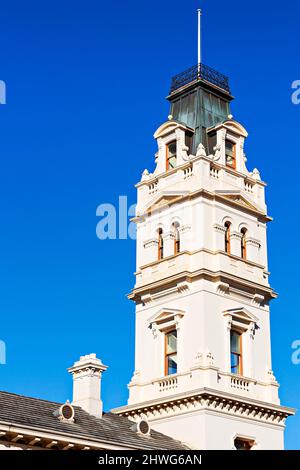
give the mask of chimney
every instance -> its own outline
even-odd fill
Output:
[[[96,354],[89,354],[91,355],[81,356],[79,361],[75,362],[73,366],[67,370],[73,375],[73,400],[72,404],[80,407],[90,414],[97,417],[102,418],[103,404],[101,400],[101,386],[102,372],[106,370],[108,367],[102,364],[102,361],[96,357]]]

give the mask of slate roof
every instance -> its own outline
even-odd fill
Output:
[[[35,398],[28,397],[0,391],[0,423],[8,425],[30,428],[37,431],[40,430],[62,434],[67,437],[72,437],[97,441],[97,444],[104,443],[130,447],[135,449],[164,450],[175,450],[188,449],[182,443],[151,429],[150,437],[139,434],[131,429],[133,423],[126,418],[110,413],[104,413],[102,418],[97,418],[87,413],[79,407],[74,407],[75,411],[75,423],[62,422],[52,414],[61,406],[61,403],[52,402]]]

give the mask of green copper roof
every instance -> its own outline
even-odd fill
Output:
[[[190,149],[192,153],[195,153],[200,142],[207,147],[206,130],[227,119],[230,112],[230,102],[233,98],[230,93],[229,81],[227,77],[202,64],[200,66],[196,66],[173,78],[171,88],[171,92],[168,98],[171,104],[171,108],[170,113],[174,119],[183,123],[195,131],[193,142],[193,149]]]

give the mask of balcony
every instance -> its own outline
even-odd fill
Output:
[[[213,390],[216,392],[225,393],[238,397],[243,397],[246,399],[251,399],[264,401],[276,404],[279,404],[278,393],[278,384],[271,384],[266,382],[258,381],[252,378],[244,377],[220,371],[217,367],[195,367],[187,372],[160,378],[153,381],[130,385],[130,397],[129,404],[138,403],[151,399],[155,399],[171,397],[183,393],[196,392],[202,389]]]
[[[187,85],[193,82],[202,80],[220,88],[227,93],[230,94],[230,90],[229,81],[228,77],[203,64],[199,64],[194,66],[183,72],[173,77],[171,87],[170,94],[174,93],[174,92],[182,87]]]

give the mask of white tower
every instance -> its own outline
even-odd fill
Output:
[[[281,406],[278,396],[278,384],[272,372],[270,334],[270,318],[269,303],[276,295],[269,283],[266,227],[270,219],[265,202],[265,185],[257,169],[247,171],[244,145],[248,131],[230,116],[229,104],[232,99],[227,78],[202,64],[198,65],[173,79],[170,96],[171,114],[168,121],[158,128],[154,136],[158,144],[158,151],[155,158],[156,167],[152,175],[145,169],[141,181],[137,185],[138,201],[135,221],[137,225],[137,254],[136,283],[130,297],[136,303],[136,342],[135,373],[129,385],[130,392],[128,405],[113,411],[135,419],[145,414],[153,428],[182,441],[197,449],[283,449],[285,419],[295,411]]]

